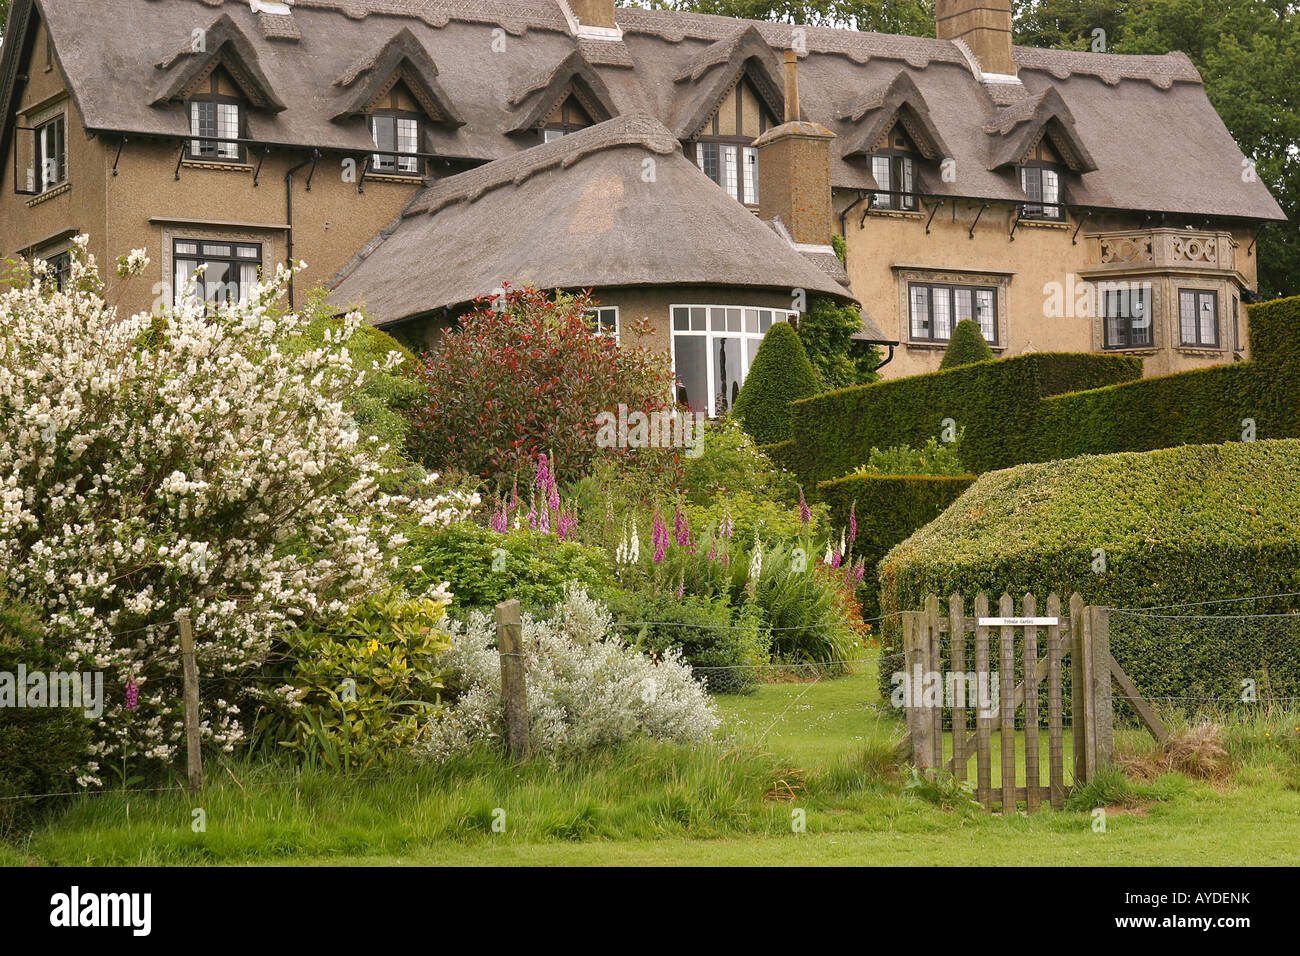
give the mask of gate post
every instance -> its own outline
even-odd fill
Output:
[[[929,653],[929,634],[926,625],[926,615],[922,612],[903,612],[903,630],[905,655],[903,688],[905,692],[904,700],[913,762],[918,769],[927,769],[930,765],[932,721],[924,706],[924,682]]]

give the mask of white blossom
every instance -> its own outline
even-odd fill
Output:
[[[209,310],[199,302],[123,319],[103,299],[85,235],[75,239],[70,281],[61,292],[41,274],[0,293],[0,572],[11,598],[33,605],[46,623],[46,639],[69,649],[68,670],[104,670],[107,703],[86,762],[75,770],[84,786],[102,782],[104,766],[137,759],[174,760],[183,738],[176,615],[190,614],[203,677],[250,675],[263,661],[277,632],[311,615],[339,613],[360,595],[385,586],[402,521],[442,526],[467,517],[478,496],[440,495],[429,485],[412,497],[382,493],[383,449],[360,441],[345,407],[360,377],[345,346],[363,317],[348,315],[342,332],[319,347],[296,348],[313,317],[283,312],[276,304],[291,273],[280,266],[273,281],[255,285],[245,301]],[[243,734],[234,683],[225,698],[204,695],[205,738],[228,751]],[[142,688],[137,711],[127,712],[119,690],[130,679]],[[148,261],[142,249],[120,260],[133,271]]]

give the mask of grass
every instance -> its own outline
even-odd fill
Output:
[[[341,781],[329,773],[264,762],[240,762],[209,770],[209,785],[197,800],[181,793],[138,795],[108,793],[76,798],[21,844],[0,845],[2,865],[778,865],[1295,865],[1300,856],[1300,719],[1280,712],[1226,725],[1225,737],[1235,765],[1227,779],[1205,780],[1169,773],[1138,781],[1114,772],[1075,796],[1066,810],[999,816],[965,808],[944,810],[903,790],[894,757],[901,727],[877,706],[874,675],[862,673],[834,680],[763,685],[753,695],[719,699],[729,737],[712,747],[692,749],[646,743],[582,760],[540,761],[519,769],[490,754],[478,754],[444,767],[402,767],[386,775]],[[1106,833],[1094,832],[1091,809],[1108,806]],[[1135,754],[1146,746],[1140,733],[1128,732],[1120,743]],[[206,815],[206,833],[191,827],[197,807]],[[803,811],[807,832],[794,832],[795,811]],[[504,833],[493,829],[504,810]]]

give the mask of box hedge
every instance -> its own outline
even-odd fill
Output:
[[[853,476],[821,483],[817,487],[819,497],[829,505],[831,527],[836,534],[849,523],[850,508],[856,503],[857,533],[853,543],[853,555],[867,559],[868,574],[860,591],[864,618],[879,617],[879,593],[876,575],[877,564],[893,547],[933,520],[959,497],[976,480],[974,475],[960,476]]]
[[[1042,397],[1136,379],[1141,375],[1141,361],[1130,357],[1066,353],[1036,353],[830,392],[792,403],[796,471],[807,484],[842,477],[862,463],[871,447],[916,446],[941,433],[945,419],[952,419],[963,431],[963,463],[977,473],[1026,461],[1026,436],[1032,436]]]
[[[1300,440],[1281,440],[1174,448],[1025,465],[984,475],[942,515],[892,550],[880,564],[881,602],[884,612],[921,609],[926,594],[962,593],[969,603],[981,589],[995,602],[1004,591],[1019,599],[1027,591],[1042,600],[1053,590],[1065,601],[1077,590],[1088,603],[1123,609],[1152,608],[1230,598],[1300,592]],[[1298,607],[1295,598],[1156,612],[1174,617],[1111,613],[1111,652],[1146,697],[1240,698],[1243,679],[1252,678],[1276,696],[1300,696],[1300,617],[1286,616],[1229,621],[1179,616],[1201,614],[1283,613]],[[887,652],[897,651],[898,630],[892,627],[883,632]]]

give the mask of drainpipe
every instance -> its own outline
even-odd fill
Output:
[[[286,222],[288,227],[286,264],[291,270],[294,262],[294,229],[293,206],[293,178],[295,173],[311,163],[313,159],[306,159],[289,169],[285,176],[286,192]],[[290,311],[294,310],[295,304],[294,279],[291,275],[288,288],[289,306]]]

